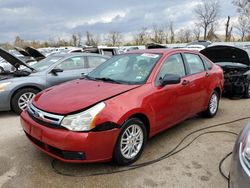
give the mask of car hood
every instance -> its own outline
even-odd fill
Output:
[[[0,56],[13,66],[17,69],[20,67],[18,66],[22,66],[21,65],[26,67],[32,70],[34,70],[33,68],[29,66],[25,63],[13,55],[1,48],[0,49]]]
[[[214,46],[206,48],[200,51],[200,52],[208,58],[215,63],[218,62],[232,62],[244,64],[249,66],[250,64],[249,56],[248,55],[246,51],[232,46],[228,46],[218,45],[219,46]]]
[[[102,101],[106,100],[123,93],[136,88],[140,86],[136,85],[127,85],[104,82],[85,80],[75,80],[60,85],[49,88],[40,93],[34,98],[33,103],[36,107],[44,111],[56,114],[64,115],[69,114],[86,109],[87,108]]]
[[[30,54],[24,50],[24,49],[19,47],[15,47],[15,51],[16,50],[21,54],[24,56],[29,57],[30,57]]]
[[[30,47],[26,47],[25,50],[34,58],[38,61],[39,61],[45,58],[45,56],[40,52],[34,48]]]

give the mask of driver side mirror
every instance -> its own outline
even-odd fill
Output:
[[[181,77],[179,75],[173,74],[167,74],[160,80],[161,86],[176,84],[177,84],[181,82]]]
[[[57,73],[62,72],[63,72],[63,69],[55,68],[56,69],[52,69],[51,72],[52,74],[57,75]]]

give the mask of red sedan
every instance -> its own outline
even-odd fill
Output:
[[[148,139],[158,133],[200,112],[207,117],[214,117],[217,112],[224,82],[222,69],[197,52],[170,49],[166,50],[156,49],[158,50],[149,50],[137,51],[113,57],[98,67],[84,78],[49,88],[39,93],[25,111],[21,115],[21,124],[28,138],[41,150],[53,157],[66,162],[78,162],[82,163],[113,160],[120,165],[130,164],[139,158]]]

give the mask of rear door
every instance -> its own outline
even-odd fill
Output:
[[[86,73],[85,66],[86,68],[86,58],[83,56],[79,56],[75,57],[70,57],[66,59],[52,69],[61,69],[64,71],[54,74],[50,72],[47,75],[47,87],[49,87],[55,85],[71,80],[77,79],[81,77],[82,77],[82,75]]]
[[[203,110],[204,110],[204,106],[206,106],[207,97],[208,93],[207,92],[208,84],[207,80],[210,76],[206,69],[202,60],[198,54],[190,53],[183,53],[183,56],[187,67],[190,80],[190,84],[192,92],[192,106],[191,110],[192,114],[195,114]]]

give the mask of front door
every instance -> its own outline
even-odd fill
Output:
[[[155,126],[153,131],[157,132],[163,129],[165,129],[181,121],[189,116],[190,112],[192,93],[190,90],[190,81],[187,75],[185,66],[181,54],[174,54],[167,58],[163,64],[157,76],[156,81],[156,86],[155,91],[153,97],[152,107],[155,114]],[[181,83],[177,84],[162,86],[160,85],[161,81],[166,74],[178,74],[181,78]]]
[[[53,86],[64,82],[80,78],[84,72],[85,66],[85,58],[84,56],[81,56],[77,57],[71,57],[65,60],[53,68],[56,69],[61,69],[63,72],[54,73],[50,72],[47,75],[47,87]]]

